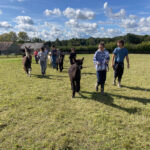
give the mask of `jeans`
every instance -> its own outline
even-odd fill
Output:
[[[37,65],[39,60],[38,56],[35,56],[35,59]]]
[[[106,78],[106,70],[101,70],[103,71],[97,71],[97,82],[99,86],[100,84],[103,85],[105,84]]]
[[[52,56],[52,67],[55,68],[56,68],[56,59],[57,57],[56,56]]]
[[[46,61],[40,61],[41,69],[41,73],[44,75],[46,72],[47,65]]]
[[[121,63],[115,62],[114,67],[114,78],[116,79],[118,76],[118,81],[120,82],[122,78],[124,70],[124,63]]]

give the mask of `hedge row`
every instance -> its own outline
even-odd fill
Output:
[[[144,42],[140,44],[132,44],[126,43],[125,46],[129,51],[129,53],[146,54],[150,54],[150,42]],[[76,52],[79,53],[89,53],[89,54],[93,53],[98,49],[98,45],[94,46],[79,46],[74,48],[76,48]],[[111,54],[113,51],[116,47],[116,43],[112,42],[106,44],[106,48]],[[59,47],[62,51],[66,52],[70,52],[71,47],[67,47],[69,46],[65,47]]]

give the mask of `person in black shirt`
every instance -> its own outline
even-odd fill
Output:
[[[70,61],[70,63],[71,65],[75,63],[76,57],[76,53],[74,48],[71,48],[71,52],[69,57]]]

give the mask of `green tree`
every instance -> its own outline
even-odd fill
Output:
[[[59,39],[57,38],[55,42],[56,47],[57,46],[61,46],[61,43]]]
[[[25,42],[29,40],[28,34],[25,32],[20,32],[19,31],[18,36],[19,41],[24,41]]]
[[[141,39],[140,36],[128,33],[125,37],[125,41],[129,43],[137,44],[141,43]]]
[[[38,43],[43,42],[42,39],[35,37],[30,40],[33,42],[37,42]]]
[[[8,33],[8,34],[10,41],[15,42],[16,42],[18,37],[17,36],[15,32],[12,32]]]

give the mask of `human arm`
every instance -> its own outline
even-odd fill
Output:
[[[127,67],[129,70],[130,66],[129,61],[129,56],[127,54],[126,59],[127,63]]]
[[[100,65],[100,61],[99,63],[97,56],[97,51],[94,56],[93,61],[95,65]]]
[[[112,64],[111,65],[113,69],[115,61],[115,57],[116,57],[118,52],[117,49],[118,48],[114,49],[112,57]]]
[[[114,53],[112,56],[112,65],[111,63],[112,67],[112,69],[114,65],[115,55]]]
[[[109,52],[107,52],[106,55],[106,64],[109,64],[110,58]]]
[[[93,59],[93,62],[95,66],[97,63],[96,54],[95,52]]]

